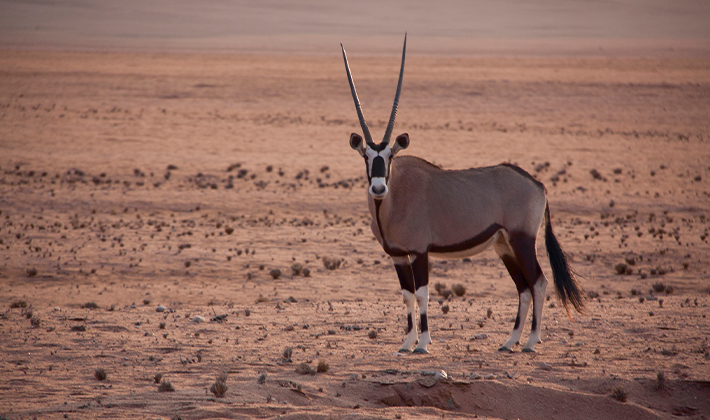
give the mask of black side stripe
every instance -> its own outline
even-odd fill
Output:
[[[451,245],[438,245],[434,244],[430,245],[428,252],[439,253],[451,253],[464,251],[480,245],[484,243],[492,237],[496,233],[503,228],[500,224],[494,223],[479,234],[467,240]]]

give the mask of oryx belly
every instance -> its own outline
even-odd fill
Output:
[[[491,236],[489,238],[482,241],[472,241],[468,243],[457,244],[453,246],[442,247],[440,246],[432,246],[429,252],[429,256],[441,259],[456,259],[474,256],[482,252],[488,248],[499,239],[500,235],[503,233],[503,229],[499,229]]]

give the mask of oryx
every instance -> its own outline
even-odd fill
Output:
[[[512,164],[462,170],[444,170],[420,158],[410,156],[394,157],[409,145],[409,134],[401,134],[390,144],[402,84],[406,49],[405,35],[398,85],[390,118],[382,142],[374,144],[363,115],[343,45],[341,47],[353,99],[365,140],[357,132],[350,135],[350,146],[364,158],[369,186],[368,204],[372,217],[372,231],[384,250],[393,260],[400,283],[407,313],[408,333],[400,352],[428,353],[427,346],[431,341],[427,323],[429,257],[460,258],[475,255],[492,246],[505,265],[516,286],[519,296],[519,307],[512,334],[499,350],[510,351],[519,341],[531,300],[533,304],[532,332],[522,351],[532,352],[536,343],[540,342],[541,319],[547,281],[536,256],[536,236],[545,222],[545,242],[558,295],[568,313],[570,304],[579,312],[583,310],[585,296],[572,273],[552,229],[545,187],[524,170]],[[419,338],[414,322],[416,304],[419,308],[421,333]]]

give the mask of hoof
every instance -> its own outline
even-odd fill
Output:
[[[398,353],[411,353],[412,351],[410,349],[404,348],[402,348],[398,350]]]
[[[510,349],[504,346],[502,346],[497,350],[500,352],[512,353],[514,352]]]
[[[523,348],[522,352],[529,353],[534,353],[535,351],[534,349],[530,348]]]
[[[423,348],[417,348],[413,350],[414,355],[415,354],[429,354],[429,351],[427,349]]]

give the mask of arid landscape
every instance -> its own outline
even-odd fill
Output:
[[[589,55],[468,56],[416,54],[416,31],[412,33],[395,133],[409,132],[411,145],[403,154],[420,156],[448,170],[514,162],[546,184],[554,228],[589,297],[586,312],[568,317],[550,284],[543,314],[542,341],[533,353],[496,351],[510,334],[517,309],[517,292],[504,266],[492,250],[467,260],[433,260],[429,280],[444,292],[432,291],[429,313],[432,342],[428,356],[396,353],[405,337],[406,317],[395,269],[371,233],[363,159],[347,145],[350,132],[360,132],[336,38],[328,54],[91,51],[51,48],[0,49],[0,419],[118,418],[441,418],[600,419],[710,418],[710,64],[709,54],[649,54],[637,57]],[[376,140],[383,134],[397,83],[399,37],[388,55],[351,54],[350,62],[364,110]],[[537,251],[547,277],[551,274],[541,235]]]

